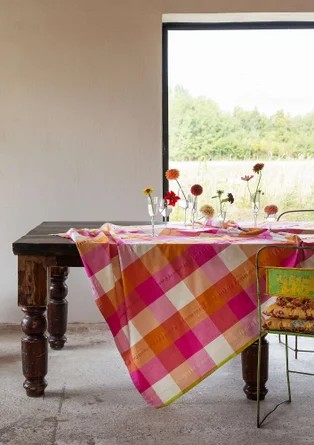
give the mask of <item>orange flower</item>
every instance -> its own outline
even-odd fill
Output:
[[[191,191],[192,195],[196,196],[200,196],[203,192],[203,188],[202,186],[198,184],[194,184],[191,188]]]
[[[170,169],[168,170],[167,170],[165,174],[166,178],[170,181],[171,180],[177,180],[179,178],[180,174],[179,170],[177,169]]]
[[[259,173],[264,167],[264,163],[258,163],[253,166],[253,170],[255,173]]]
[[[269,216],[269,215],[273,215],[277,214],[278,210],[278,207],[275,205],[268,205],[264,208],[264,212]]]
[[[165,174],[166,178],[170,181],[171,180],[176,180],[177,183],[179,187],[179,190],[181,190],[183,196],[186,201],[187,201],[186,195],[185,194],[178,180],[180,173],[178,169],[168,169]]]

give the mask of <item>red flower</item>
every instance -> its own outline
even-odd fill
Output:
[[[197,184],[196,184],[191,187],[191,191],[192,195],[196,196],[200,196],[203,192],[203,188],[201,185]]]
[[[166,196],[165,195],[164,200],[170,201],[168,203],[169,206],[173,206],[174,207],[177,201],[180,200],[180,197],[176,195],[173,191],[167,191]]]
[[[264,163],[258,163],[253,166],[253,170],[255,173],[259,173],[264,167]]]

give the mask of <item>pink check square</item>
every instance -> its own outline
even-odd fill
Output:
[[[189,358],[188,361],[191,366],[193,370],[198,376],[199,377],[201,377],[205,375],[216,367],[215,363],[206,351],[206,350],[202,349]]]
[[[135,386],[140,393],[147,390],[151,386],[140,370],[137,370],[131,373],[131,378]]]
[[[168,374],[167,370],[156,356],[154,358],[150,360],[141,367],[141,372],[146,379],[150,384],[151,385],[155,384],[156,382],[160,380]]]
[[[157,283],[155,279],[151,276],[138,286],[135,289],[138,294],[142,299],[147,306],[149,305],[156,300],[162,295],[164,294],[163,290],[161,288]]]
[[[237,316],[238,320],[240,320],[247,315],[253,311],[256,307],[249,296],[245,291],[242,291],[241,293],[237,295],[228,302],[228,305],[236,316]]]
[[[106,267],[107,265],[111,264],[111,258],[108,250],[109,248],[108,244],[100,244],[95,247],[91,250],[84,254],[83,258],[83,263],[86,271],[89,277],[98,272],[102,269]]]
[[[154,277],[156,281],[160,287],[164,292],[166,292],[178,284],[181,280],[181,278],[174,269],[172,264],[168,264],[168,265],[164,267],[159,271],[154,274]]]
[[[201,269],[212,284],[214,284],[218,282],[218,281],[226,276],[230,273],[229,269],[228,269],[218,255],[201,266]]]
[[[150,303],[149,308],[155,317],[157,321],[161,324],[162,323],[173,315],[173,314],[177,312],[177,310],[175,307],[169,300],[165,295],[163,295],[160,297],[151,304]]]
[[[204,347],[220,335],[220,332],[216,326],[211,320],[210,318],[206,318],[192,329],[193,332],[199,341]]]
[[[178,348],[186,359],[187,359],[192,356],[197,352],[202,349],[202,345],[195,335],[192,331],[187,331],[182,337],[175,341],[175,343]]]

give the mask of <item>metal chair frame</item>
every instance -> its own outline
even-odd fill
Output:
[[[258,306],[258,324],[259,328],[258,349],[257,383],[257,427],[260,428],[269,415],[275,411],[278,407],[284,403],[291,403],[290,373],[314,376],[313,373],[300,372],[289,369],[289,355],[288,336],[303,337],[314,337],[314,334],[309,334],[300,332],[296,332],[272,330],[267,329],[267,330],[262,329],[261,291],[260,282],[260,273],[261,269],[291,270],[291,268],[268,266],[259,264],[259,259],[261,252],[267,249],[281,248],[285,249],[304,250],[312,250],[314,253],[314,247],[299,246],[275,245],[263,246],[257,253],[256,258],[256,272],[257,284]],[[279,333],[285,336],[286,373],[288,392],[288,399],[279,403],[261,419],[260,406],[260,394],[261,372],[262,337],[267,334],[279,334]],[[295,271],[307,271],[314,275],[314,269],[298,268],[300,269],[292,269]],[[304,295],[310,298],[314,298],[314,296]],[[296,295],[296,297],[302,297],[302,295]]]
[[[310,353],[314,353],[314,350],[298,349],[298,338],[299,337],[295,336],[295,342],[294,347],[292,347],[288,345],[288,348],[294,352],[295,358],[296,360],[298,357],[298,353],[301,352]],[[303,209],[299,210],[290,210],[283,212],[278,216],[277,221],[279,221],[282,216],[286,214],[293,213],[302,213],[307,212],[314,213],[314,210],[312,209]],[[281,341],[281,334],[278,335],[279,343],[285,345],[285,342]]]

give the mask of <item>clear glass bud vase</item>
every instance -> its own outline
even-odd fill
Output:
[[[218,220],[221,225],[222,226],[226,219],[226,211],[221,209],[220,208],[219,213],[217,217]]]
[[[252,193],[250,195],[250,199],[251,209],[253,213],[254,225],[255,229],[257,226],[257,216],[260,209],[260,203],[261,191],[256,191],[258,192]]]

